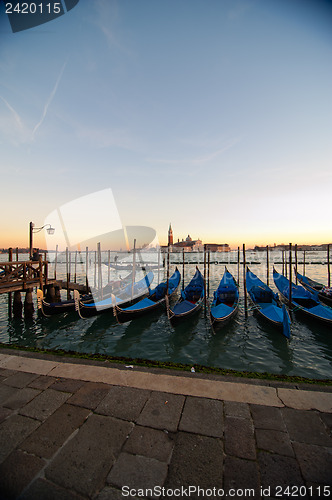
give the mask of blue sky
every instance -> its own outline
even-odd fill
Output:
[[[141,0],[80,0],[79,4],[64,16],[41,26],[17,33],[12,33],[2,5],[0,12],[0,163],[2,192],[1,201],[2,213],[0,246],[27,245],[29,220],[41,226],[49,214],[62,205],[106,188],[111,188],[122,224],[153,227],[161,243],[165,243],[168,226],[171,221],[175,239],[189,235],[207,242],[227,242],[234,247],[240,244],[311,243],[331,242],[331,200],[332,61],[331,3],[322,1],[238,0],[171,0],[164,2]]]

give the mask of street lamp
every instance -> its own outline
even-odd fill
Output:
[[[33,222],[30,222],[29,227],[29,256],[30,260],[32,258],[33,238],[33,233],[37,233],[48,226],[49,226],[46,230],[49,235],[53,235],[55,231],[55,230],[50,224],[46,224],[43,226],[39,228],[37,228],[35,227]]]

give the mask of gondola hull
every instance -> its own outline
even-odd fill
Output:
[[[246,286],[250,301],[254,308],[254,313],[265,322],[280,330],[286,338],[290,338],[290,319],[286,308],[281,306],[278,295],[272,291],[270,287],[263,282],[253,273],[247,267],[246,278]]]
[[[170,321],[173,326],[184,320],[197,314],[201,310],[204,300],[204,280],[198,268],[196,266],[196,272],[194,276],[186,288],[182,291],[180,300],[176,302],[172,310],[167,303],[167,314]]]
[[[292,289],[291,302],[293,310],[303,316],[326,324],[332,327],[332,309],[325,305],[321,304],[317,298],[317,295],[312,293],[300,285],[291,284]],[[280,274],[274,269],[273,274],[275,284],[279,291],[284,302],[289,303],[289,280],[284,276]]]
[[[297,276],[298,280],[302,286],[310,292],[313,293],[317,293],[318,295],[318,299],[325,304],[331,307],[332,307],[332,296],[327,294],[324,290],[325,286],[321,284],[304,276],[297,272]]]
[[[115,305],[114,310],[117,320],[121,323],[129,321],[161,309],[165,306],[167,286],[167,281],[159,285],[153,290],[151,290],[149,296],[128,307],[120,307],[119,305]],[[169,292],[168,297],[170,298],[174,296],[178,288],[181,278],[181,276],[177,268],[169,281]],[[162,295],[160,299],[157,299],[160,293]]]
[[[214,293],[214,298],[210,310],[210,318],[211,324],[214,329],[222,327],[228,323],[238,312],[239,298],[238,286],[233,276],[225,267],[224,274],[217,289]]]
[[[143,279],[133,285],[129,285],[116,296],[112,295],[105,299],[97,301],[85,302],[78,300],[77,293],[75,297],[75,307],[81,318],[86,318],[107,313],[113,313],[113,308],[117,305],[121,305],[121,307],[126,307],[140,300],[148,294],[148,290],[153,279],[153,273],[149,272]]]

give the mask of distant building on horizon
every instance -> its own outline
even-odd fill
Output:
[[[222,244],[214,243],[209,243],[205,245],[206,250],[213,252],[230,252],[230,246],[226,243]]]
[[[204,245],[201,239],[193,240],[189,233],[185,240],[183,238],[180,242],[180,238],[174,244],[173,230],[170,222],[168,232],[168,245],[161,248],[165,249],[169,248],[171,252],[182,252],[183,250],[187,252],[196,252],[204,250]],[[206,249],[215,252],[229,252],[230,248],[228,244],[209,243],[205,245]]]

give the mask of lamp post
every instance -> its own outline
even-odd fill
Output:
[[[54,235],[55,230],[50,224],[46,224],[43,226],[39,228],[37,228],[35,227],[33,222],[30,222],[29,227],[29,255],[30,261],[32,257],[33,241],[33,234],[36,233],[40,232],[40,231],[48,226],[49,226],[46,230],[48,234],[52,235],[53,233]]]

